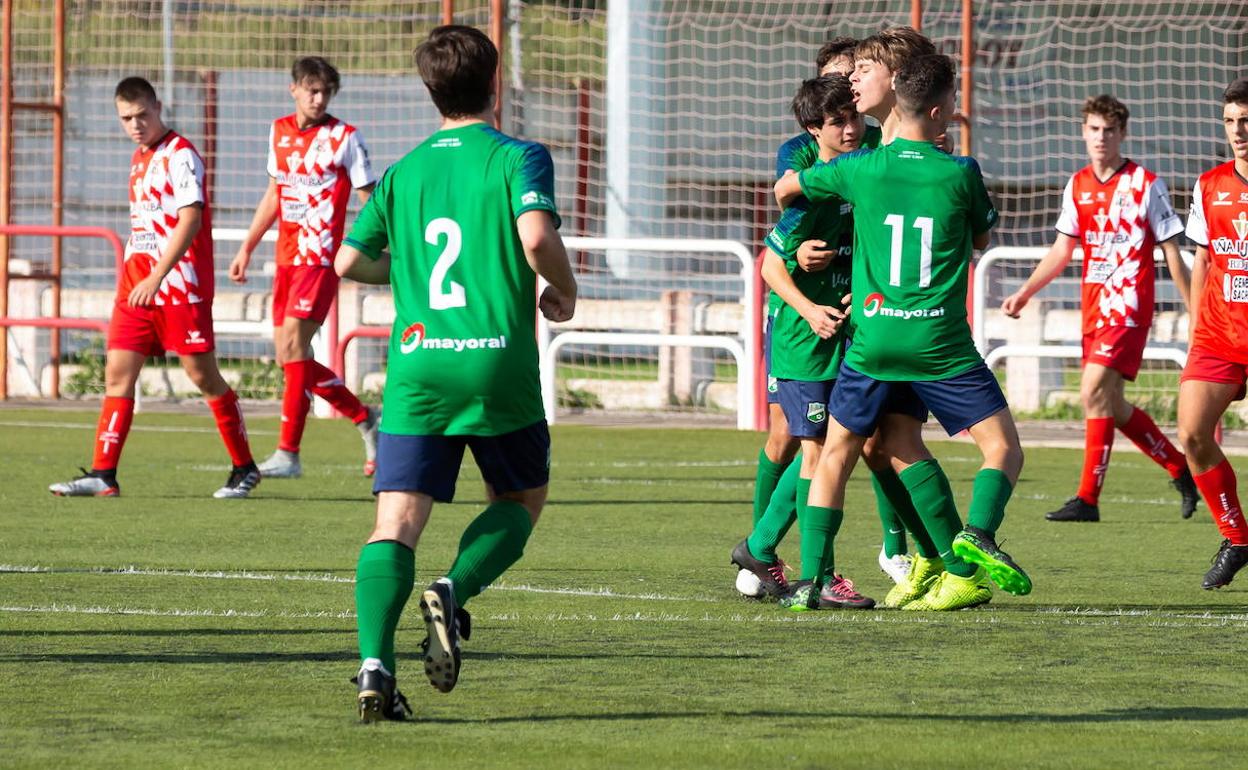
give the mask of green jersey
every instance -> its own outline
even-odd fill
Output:
[[[783,259],[796,287],[815,304],[840,307],[842,297],[850,291],[853,221],[850,204],[835,197],[826,203],[813,204],[801,199],[785,210],[779,222],[766,238],[766,246]],[[822,340],[799,313],[786,303],[781,302],[773,315],[770,375],[776,378],[815,382],[835,379],[841,362],[844,332]],[[813,239],[823,240],[836,252],[829,265],[821,271],[807,272],[797,264],[797,250],[801,243]]]
[[[514,220],[532,209],[549,211],[559,225],[553,194],[553,163],[544,146],[511,138],[482,123],[436,132],[385,172],[344,241],[375,260],[388,248],[391,255],[390,279],[397,314],[389,341],[382,430],[397,435],[501,435],[540,421],[544,416],[535,339],[536,275],[527,262]]]
[[[877,380],[914,381],[946,379],[983,362],[973,343],[966,310],[968,272],[973,236],[988,232],[999,216],[988,196],[978,165],[973,158],[948,156],[930,143],[899,139],[880,149],[850,153],[800,173],[799,179],[805,197],[814,203],[840,196],[853,204],[855,228],[852,282],[855,304],[853,315],[853,343],[846,355],[846,365]]]

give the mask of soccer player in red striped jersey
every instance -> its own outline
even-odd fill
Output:
[[[131,230],[108,332],[105,371],[105,397],[100,416],[91,471],[71,481],[50,485],[50,491],[57,496],[118,496],[120,491],[115,472],[132,422],[136,384],[146,357],[176,351],[187,374],[207,399],[234,466],[226,484],[213,494],[218,498],[245,498],[261,479],[249,447],[244,421],[237,397],[220,374],[215,357],[211,308],[214,288],[210,212],[202,159],[188,140],[166,126],[161,119],[161,105],[151,84],[140,77],[122,79],[115,91],[115,104],[123,129],[138,146],[131,160],[129,187]]]
[[[1054,244],[1021,288],[1003,301],[1002,310],[1015,319],[1031,297],[1064,271],[1078,245],[1083,249],[1082,301],[1083,369],[1081,390],[1086,426],[1084,463],[1078,493],[1045,517],[1051,521],[1099,521],[1099,502],[1116,430],[1121,430],[1137,447],[1167,472],[1181,497],[1181,516],[1189,519],[1199,498],[1184,456],[1157,427],[1147,413],[1125,400],[1125,382],[1136,379],[1152,324],[1154,308],[1154,246],[1159,245],[1185,304],[1189,298],[1189,276],[1175,241],[1183,226],[1170,201],[1165,183],[1152,172],[1120,154],[1129,114],[1125,105],[1108,94],[1085,100],[1083,134],[1091,163],[1073,176],[1066,186]]]
[[[339,281],[332,264],[343,236],[348,201],[353,187],[362,203],[367,201],[376,180],[359,130],[327,113],[329,102],[339,89],[340,75],[324,58],[314,56],[297,59],[292,68],[291,92],[296,112],[275,121],[270,130],[268,161],[269,185],[257,208],[246,238],[228,269],[231,280],[243,284],[253,249],[276,220],[279,224],[273,297],[273,317],[276,352],[285,377],[280,436],[276,452],[259,466],[265,477],[295,478],[301,476],[300,446],[312,395],[321,396],[359,428],[365,444],[365,476],[374,474],[378,416],[355,396],[332,370],[314,360],[310,342],[328,315],[337,296]]]
[[[1238,497],[1236,475],[1216,441],[1215,432],[1223,414],[1233,401],[1244,399],[1248,367],[1248,79],[1238,79],[1224,91],[1223,124],[1233,159],[1204,173],[1195,185],[1186,234],[1197,246],[1192,274],[1192,319],[1187,363],[1181,378],[1178,413],[1180,438],[1194,479],[1224,539],[1202,584],[1205,589],[1225,587],[1248,561],[1248,529]]]

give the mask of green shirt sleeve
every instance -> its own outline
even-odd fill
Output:
[[[520,156],[519,162],[513,172],[510,183],[512,209],[516,218],[527,211],[542,210],[550,212],[556,228],[560,227],[561,221],[555,202],[554,191],[554,170],[552,158],[546,147],[538,143],[526,142]]]
[[[966,156],[956,159],[965,171],[966,175],[969,199],[970,221],[973,234],[979,235],[988,231],[996,224],[999,216],[988,194],[979,165],[973,158]]]
[[[386,204],[389,198],[392,168],[386,171],[357,216],[349,233],[344,241],[371,259],[378,260],[389,244]]]
[[[820,163],[799,173],[799,182],[804,196],[812,203],[820,203],[835,197],[843,198],[852,203],[850,193],[852,186],[852,178],[857,159],[866,156],[870,151],[864,150],[857,151],[840,156],[828,162]]]
[[[810,204],[803,199],[799,199],[783,211],[779,221],[767,235],[765,241],[766,246],[789,263],[795,263],[798,248],[804,239],[804,235],[808,228],[804,226],[808,218],[813,215]]]

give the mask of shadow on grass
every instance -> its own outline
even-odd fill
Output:
[[[116,664],[127,665],[147,663],[164,664],[264,664],[310,662],[349,661],[354,665],[359,663],[358,650],[353,649],[336,652],[287,652],[268,650],[258,650],[253,652],[215,651],[183,653],[119,653],[115,652],[89,653],[0,653],[0,663],[34,664],[39,663],[62,663],[96,665]],[[576,654],[463,652],[464,660],[523,660],[540,661],[563,660],[567,661],[590,660],[677,660],[684,659],[693,661],[716,660],[758,660],[767,656],[750,654],[700,654],[640,653],[594,653]],[[421,660],[418,653],[400,653],[399,660],[415,664]],[[186,634],[173,631],[169,635],[183,636]]]
[[[1191,707],[1176,706],[1111,709],[1098,712],[1055,714],[971,714],[932,713],[902,714],[892,712],[870,713],[840,712],[837,719],[848,719],[901,721],[997,724],[1087,724],[1133,722],[1212,722],[1248,719],[1248,707]],[[651,711],[595,714],[576,713],[472,718],[446,718],[419,716],[410,724],[493,724],[559,722],[636,721],[718,718],[723,719],[772,719],[790,717],[798,720],[809,715],[803,712],[751,711],[742,712],[724,711],[652,712]]]

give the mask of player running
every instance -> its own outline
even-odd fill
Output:
[[[1189,275],[1174,238],[1184,229],[1170,202],[1168,190],[1160,177],[1119,153],[1130,115],[1125,105],[1111,95],[1090,96],[1083,104],[1083,136],[1091,163],[1073,176],[1064,190],[1055,242],[1020,289],[1002,301],[1002,311],[1015,319],[1031,298],[1065,270],[1077,246],[1083,248],[1082,293],[1083,368],[1081,394],[1085,415],[1085,454],[1078,492],[1060,508],[1045,515],[1049,521],[1099,521],[1099,499],[1107,470],[1116,428],[1168,473],[1181,497],[1181,517],[1191,518],[1199,497],[1183,454],[1166,438],[1146,412],[1125,400],[1125,382],[1136,379],[1151,329],[1154,310],[1154,245],[1159,245],[1185,304],[1189,304]]]
[[[550,442],[540,393],[535,328],[536,310],[552,321],[567,321],[573,314],[578,290],[557,227],[552,159],[544,146],[506,136],[490,126],[499,53],[485,35],[469,26],[436,27],[416,51],[416,65],[443,120],[441,128],[387,171],[356,220],[334,263],[339,274],[367,283],[392,285],[397,315],[391,336],[374,492],[377,496],[376,526],[359,556],[356,589],[361,667],[357,676],[360,719],[404,719],[410,710],[396,687],[394,633],[414,580],[415,547],[435,501],[451,502],[465,446],[471,450],[485,480],[488,506],[465,530],[451,571],[425,589],[419,601],[427,632],[424,648],[425,671],[435,688],[446,693],[455,687],[460,669],[460,638],[469,638],[471,618],[463,606],[519,559],[547,498]],[[536,273],[550,283],[536,303]]]
[[[365,448],[364,475],[371,476],[374,472],[378,421],[376,413],[359,400],[333,371],[315,360],[310,343],[329,313],[338,294],[339,276],[333,271],[333,259],[342,238],[351,188],[355,188],[361,202],[366,202],[376,180],[359,130],[329,114],[327,109],[340,84],[340,74],[327,60],[314,55],[294,61],[290,89],[296,112],[274,121],[270,130],[267,168],[270,179],[245,238],[229,268],[230,279],[245,284],[252,251],[275,221],[279,221],[272,311],[276,357],[284,372],[281,430],[276,451],[258,467],[266,478],[299,478],[302,472],[299,451],[312,394],[320,396],[354,423],[361,432]]]
[[[261,480],[248,444],[244,420],[237,396],[222,377],[215,358],[212,313],[214,286],[210,209],[202,159],[190,142],[162,123],[160,103],[151,84],[141,77],[129,77],[117,83],[114,101],[123,130],[138,146],[131,158],[129,184],[131,230],[108,331],[105,367],[105,396],[100,415],[91,470],[70,481],[50,485],[50,491],[57,496],[118,496],[121,490],[115,473],[133,419],[136,384],[146,358],[175,351],[189,378],[203,394],[213,414],[233,467],[225,485],[213,493],[216,498],[246,498]]]
[[[1201,585],[1205,590],[1225,587],[1248,561],[1248,529],[1238,497],[1236,476],[1214,435],[1230,403],[1244,398],[1248,361],[1248,115],[1248,79],[1238,79],[1224,91],[1223,124],[1233,159],[1202,174],[1195,186],[1185,234],[1197,245],[1191,281],[1192,314],[1188,359],[1181,377],[1178,412],[1179,436],[1195,481],[1224,539]]]
[[[994,541],[1024,459],[1017,433],[1002,391],[974,347],[966,317],[967,268],[973,248],[984,248],[997,217],[974,159],[950,157],[935,146],[955,108],[955,68],[948,56],[926,55],[904,62],[894,80],[900,124],[896,140],[877,151],[852,153],[777,182],[775,194],[783,207],[802,195],[815,204],[839,195],[855,207],[853,343],[848,349],[831,396],[828,435],[811,488],[807,509],[816,529],[826,530],[829,547],[843,518],[845,484],[866,439],[876,431],[890,404],[924,402],[951,435],[968,429],[985,459],[975,479],[967,526],[962,528],[947,478],[931,454],[890,447],[895,466],[939,552],[939,572],[897,603],[908,610],[952,610],[990,601],[989,578],[1011,593],[1026,594],[1032,589],[1029,577]]]
[[[771,374],[790,435],[801,442],[802,456],[794,462],[799,474],[793,498],[802,535],[801,580],[795,590],[812,584],[820,553],[809,550],[819,539],[805,529],[807,494],[826,432],[827,402],[843,352],[841,298],[849,292],[853,221],[848,204],[835,199],[819,206],[807,206],[803,200],[786,210],[777,226],[767,236],[762,276],[782,300],[771,318]],[[819,144],[817,161],[824,162],[860,148],[865,124],[854,108],[848,80],[843,74],[805,80],[793,100],[793,111],[799,122]],[[776,584],[767,586],[771,594],[781,592],[784,579],[774,550],[794,520],[773,494],[773,501],[748,537],[733,550],[733,561],[756,574],[761,571]],[[876,603],[858,592],[850,580],[834,574],[822,592],[821,607],[870,608]],[[813,269],[800,266],[796,255],[800,244],[815,238],[834,256]],[[794,609],[807,609],[804,602]]]

